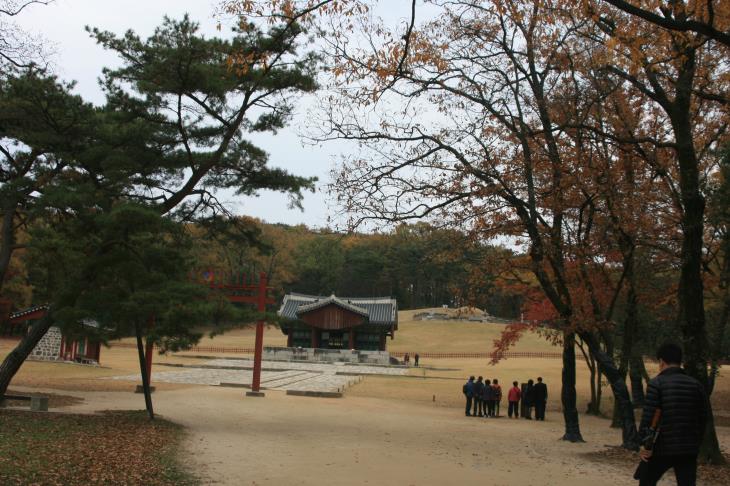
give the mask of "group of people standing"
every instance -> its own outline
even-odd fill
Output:
[[[410,366],[410,357],[409,353],[405,353],[404,357],[403,362],[406,366]],[[419,367],[419,360],[420,356],[417,352],[414,356],[414,365],[415,367]]]
[[[471,376],[463,386],[463,393],[466,399],[465,416],[499,417],[500,407],[503,394],[498,379],[484,379],[481,375],[475,380],[475,376]],[[535,420],[544,420],[547,397],[547,386],[542,382],[542,377],[538,377],[535,384],[531,378],[524,387],[524,391],[518,386],[518,382],[514,381],[507,394],[508,404],[508,418],[519,418],[520,412],[520,400],[524,402],[526,413],[523,418],[532,420],[532,408],[535,407]]]

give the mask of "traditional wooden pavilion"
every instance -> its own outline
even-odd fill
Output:
[[[292,293],[285,295],[278,314],[289,320],[281,323],[282,332],[287,336],[287,347],[331,349],[349,349],[379,351],[386,351],[386,337],[393,338],[398,326],[397,301],[389,297],[366,298],[338,297],[334,295],[326,297]]]
[[[74,339],[62,334],[59,328],[54,326],[50,328],[31,354],[31,359],[73,361],[88,363],[99,363],[101,343],[87,337]],[[39,305],[11,313],[7,318],[6,336],[20,336],[26,333],[35,320],[43,318],[48,311],[48,307],[44,305]],[[82,326],[93,327],[98,327],[98,323],[91,320],[82,322]]]

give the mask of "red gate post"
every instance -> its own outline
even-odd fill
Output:
[[[154,347],[154,342],[148,339],[146,343],[145,357],[146,359],[146,372],[148,383],[151,383],[151,378],[152,358]]]
[[[263,341],[263,330],[264,322],[259,320],[256,325],[255,349],[253,373],[251,391],[246,393],[246,396],[254,396],[263,397],[264,393],[260,391],[260,379],[262,363]],[[265,312],[266,307],[267,287],[267,274],[261,271],[259,282],[257,298],[258,312]]]

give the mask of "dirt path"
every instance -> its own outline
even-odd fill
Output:
[[[264,399],[244,398],[241,390],[216,387],[197,387],[189,389],[157,392],[154,397],[156,412],[187,427],[190,433],[187,445],[191,461],[212,484],[239,485],[443,485],[447,484],[534,485],[634,485],[627,472],[610,465],[588,462],[579,454],[603,448],[604,444],[617,442],[617,432],[607,430],[606,421],[582,417],[582,425],[587,444],[571,444],[557,440],[562,430],[561,417],[555,415],[543,424],[521,420],[466,418],[453,409],[409,404],[405,401],[352,397],[340,399],[321,399],[287,396],[279,392],[268,392]],[[92,411],[106,409],[139,409],[142,405],[142,396],[120,392],[83,392],[85,403],[64,409],[70,411]]]

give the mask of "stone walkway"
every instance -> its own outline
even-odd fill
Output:
[[[362,375],[406,375],[407,369],[402,368],[318,363],[265,361],[262,366],[265,370],[261,374],[261,389],[324,392],[341,392],[359,381]],[[202,363],[205,368],[189,367],[173,371],[153,371],[151,382],[178,383],[208,385],[225,385],[242,386],[251,384],[253,360],[215,359]],[[112,377],[108,379],[131,381],[139,381],[139,374]]]

